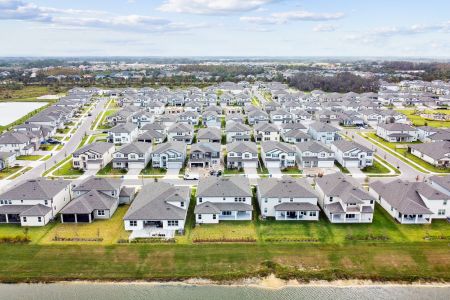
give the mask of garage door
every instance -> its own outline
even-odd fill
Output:
[[[243,167],[246,168],[257,168],[257,162],[253,161],[254,162],[243,162]]]
[[[359,163],[358,161],[345,161],[345,165],[344,166],[348,168],[353,168],[351,167],[357,168]]]
[[[268,161],[270,162],[266,162],[266,167],[269,168],[279,168],[280,166],[280,162],[276,161]]]
[[[135,162],[129,162],[128,165],[128,169],[143,169],[144,167],[143,168],[143,163]]]
[[[181,168],[182,167],[182,163],[180,162],[168,162],[167,164],[167,168],[173,169],[177,168]]]
[[[318,161],[318,167],[325,168],[330,168],[334,166],[334,161]]]

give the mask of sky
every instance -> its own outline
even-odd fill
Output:
[[[0,0],[0,56],[291,56],[341,56],[450,57],[450,0],[380,0],[372,1],[350,0],[81,0],[74,1],[61,0]]]

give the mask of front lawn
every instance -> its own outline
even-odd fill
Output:
[[[450,168],[439,168],[435,166],[430,164],[409,152],[408,149],[397,149],[396,152],[412,161],[413,161],[426,169],[426,170],[437,173],[448,173],[450,172]]]
[[[223,174],[226,175],[231,175],[244,174],[245,172],[243,168],[237,168],[231,169],[225,168]]]
[[[108,164],[103,168],[97,172],[97,175],[123,175],[127,173],[127,170],[125,169],[116,169],[112,168],[112,162]]]
[[[280,170],[284,174],[291,174],[293,175],[298,174],[302,174],[302,171],[300,170],[295,166],[293,167],[288,167]]]
[[[374,159],[373,161],[373,165],[372,166],[368,166],[362,169],[363,174],[364,173],[377,174],[387,174],[391,171],[389,169],[384,166],[378,161]]]
[[[41,241],[41,244],[108,244],[106,245],[115,244],[120,239],[128,239],[129,233],[124,230],[124,223],[123,218],[129,207],[127,204],[121,207],[120,205],[110,220],[95,220],[91,223],[62,223],[58,220],[55,226],[52,227]],[[55,238],[76,239],[80,239],[80,241],[55,241]],[[98,241],[86,241],[89,239],[102,239]]]
[[[335,161],[336,168],[337,166],[341,172],[345,174],[349,174],[350,173],[348,169],[347,168],[342,166],[339,162]]]
[[[15,166],[11,167],[4,169],[0,171],[0,179],[3,179],[13,174],[23,168],[24,167],[18,166]]]
[[[153,168],[151,162],[146,166],[147,167],[143,169],[140,174],[143,175],[165,175],[167,172],[167,170],[163,168]]]
[[[52,175],[57,176],[67,176],[76,177],[80,176],[84,173],[82,170],[74,169],[72,165],[72,159],[69,159],[68,161],[61,165],[58,169],[54,171]]]
[[[32,161],[36,161],[42,158],[44,156],[40,155],[22,155],[20,156],[19,156],[15,159],[19,160]]]

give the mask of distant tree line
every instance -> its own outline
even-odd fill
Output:
[[[299,73],[288,79],[289,85],[303,91],[321,90],[327,92],[332,92],[345,93],[353,91],[358,93],[371,92],[377,92],[379,88],[379,82],[378,78],[366,78],[346,72],[344,73],[340,73],[333,76],[325,76],[314,74]]]

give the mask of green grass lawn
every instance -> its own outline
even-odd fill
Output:
[[[284,174],[289,174],[293,175],[298,174],[302,174],[302,171],[298,169],[299,168],[295,166],[293,167],[288,167],[284,169],[281,169],[281,172]]]
[[[43,151],[51,151],[58,145],[46,144],[45,145],[41,145],[39,149]]]
[[[0,171],[0,179],[3,179],[13,174],[23,168],[20,166],[14,166],[12,167],[11,167],[4,169]]]
[[[414,144],[419,144],[423,143],[419,141],[415,142],[407,142],[409,143],[402,142],[394,143],[388,142],[381,138],[376,135],[376,134],[372,132],[370,133],[366,133],[367,136],[371,138],[389,148],[395,150],[399,148],[402,149],[402,146],[404,149],[407,145]]]
[[[243,168],[237,169],[239,168],[231,169],[225,168],[223,174],[226,175],[231,175],[244,174],[245,172]]]
[[[127,173],[127,170],[125,169],[116,169],[112,168],[112,162],[108,164],[103,168],[97,172],[97,175],[123,175]]]
[[[44,156],[40,155],[22,155],[15,158],[18,160],[35,161],[36,161],[42,158]]]
[[[101,130],[102,129],[108,129],[112,127],[110,126],[105,123],[107,117],[119,111],[119,109],[107,109],[104,114],[100,114],[94,122],[92,126],[96,126],[94,125],[97,124],[98,119],[100,119],[100,122],[97,128],[97,129]]]
[[[257,173],[260,174],[269,174],[269,172],[267,168],[266,168],[264,164],[260,163],[259,162],[259,167],[257,169]]]
[[[27,236],[30,240],[30,244],[35,244],[39,243],[42,238],[51,230],[55,223],[51,223],[42,227],[21,227],[20,224],[0,224],[0,238],[9,237],[23,237]]]
[[[374,160],[372,166],[368,166],[362,169],[362,172],[366,173],[379,174],[386,174],[390,172],[390,170],[381,164],[378,160]]]
[[[76,177],[80,176],[84,173],[82,170],[74,169],[72,166],[72,159],[69,159],[68,161],[62,164],[60,168],[59,168],[54,172],[53,173],[54,176],[71,176]]]
[[[60,223],[58,219],[56,223],[46,234],[40,241],[41,244],[102,244],[106,245],[115,244],[120,239],[128,239],[129,233],[124,230],[123,219],[124,216],[129,207],[128,205],[121,206],[120,205],[110,220],[95,220],[91,223],[80,223],[76,224],[72,223]],[[54,237],[65,238],[83,238],[87,239],[92,238],[100,238],[104,240],[96,242],[83,241],[79,242],[65,241],[54,241]]]
[[[151,162],[146,166],[146,168],[142,170],[140,174],[143,175],[165,175],[167,172],[167,170],[162,168],[153,168]]]
[[[442,121],[430,120],[426,119],[419,115],[415,115],[415,110],[407,109],[409,110],[397,110],[400,112],[404,114],[408,117],[415,126],[423,126],[425,125],[433,127],[450,127],[450,121]],[[432,114],[438,113],[441,114],[450,114],[450,110],[425,110],[425,113]]]
[[[428,170],[432,172],[439,173],[448,173],[450,172],[450,168],[439,168],[428,163],[416,156],[407,151],[409,150],[407,149],[396,149],[396,152],[405,157],[413,161]]]
[[[257,237],[256,230],[254,222],[250,221],[223,221],[218,224],[208,224],[196,225],[191,231],[190,236],[190,240],[194,242],[199,241],[223,241],[238,240],[236,241],[245,240],[256,241]]]
[[[256,96],[255,96],[251,98],[251,103],[256,107],[260,107],[261,105],[261,104]]]
[[[350,173],[348,169],[347,168],[342,166],[339,162],[335,161],[336,168],[337,166],[341,172],[345,174],[349,174]]]

